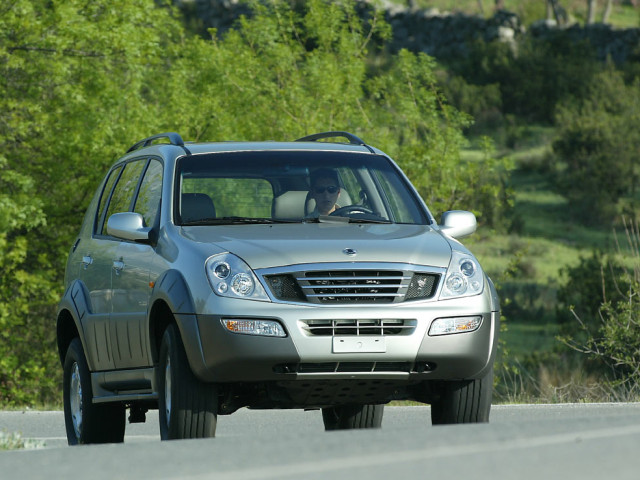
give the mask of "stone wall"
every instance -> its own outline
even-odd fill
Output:
[[[610,58],[617,62],[624,62],[634,54],[636,59],[640,57],[640,29],[615,29],[608,25],[598,24],[587,26],[574,25],[567,27],[557,27],[554,22],[543,20],[526,29],[515,14],[501,10],[489,19],[464,14],[440,12],[434,9],[423,10],[406,7],[387,1],[383,6],[386,18],[394,30],[390,48],[395,51],[405,47],[416,52],[421,51],[442,59],[468,55],[469,43],[480,39],[487,42],[496,41],[506,42],[514,45],[521,36],[529,35],[542,41],[546,38],[555,40],[559,36],[575,42],[590,42],[600,59]],[[204,28],[214,27],[223,32],[231,27],[240,14],[248,14],[246,7],[238,0],[174,0],[187,14],[196,16]],[[364,0],[358,8],[363,15],[370,15],[372,7]]]

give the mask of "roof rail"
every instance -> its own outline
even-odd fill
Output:
[[[343,131],[330,131],[310,135],[300,138],[294,141],[304,142],[309,141],[309,142],[316,141],[322,139],[328,138],[341,137],[346,138],[349,142],[349,144],[366,146],[366,144],[363,140],[356,136],[350,133]]]
[[[167,132],[154,135],[146,138],[136,143],[128,149],[126,153],[132,152],[138,149],[152,145],[153,141],[157,139],[169,139],[169,144],[185,148],[183,139],[178,133],[172,132]]]

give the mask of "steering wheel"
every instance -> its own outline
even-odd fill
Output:
[[[354,213],[361,213],[375,215],[372,209],[370,209],[361,205],[350,205],[343,207],[339,208],[330,214],[330,216],[342,216]]]

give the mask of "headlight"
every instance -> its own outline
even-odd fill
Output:
[[[211,256],[205,263],[205,268],[208,279],[214,292],[219,296],[235,298],[241,298],[264,301],[270,301],[264,289],[251,269],[241,258],[229,253]]]
[[[440,299],[460,297],[476,295],[482,293],[484,286],[484,274],[476,259],[468,254],[453,250],[449,267],[445,276],[444,286],[440,295]]]

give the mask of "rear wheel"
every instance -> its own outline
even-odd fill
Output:
[[[324,408],[322,410],[323,421],[325,426],[325,430],[361,429],[368,428],[380,428],[381,426],[384,409],[384,405],[366,404],[364,405],[346,405]]]
[[[159,391],[159,421],[162,440],[214,437],[217,423],[218,398],[216,385],[202,382],[195,377],[189,365],[177,325],[171,324],[165,332],[161,344],[157,383]]]
[[[431,403],[431,417],[433,425],[444,424],[473,423],[485,423],[489,421],[493,389],[493,368],[483,378],[472,380],[442,382],[438,399]]]
[[[75,337],[70,344],[65,357],[63,379],[63,392],[65,423],[68,441],[69,445],[96,443],[123,443],[125,430],[125,406],[121,404],[94,404],[89,370],[80,339]]]

